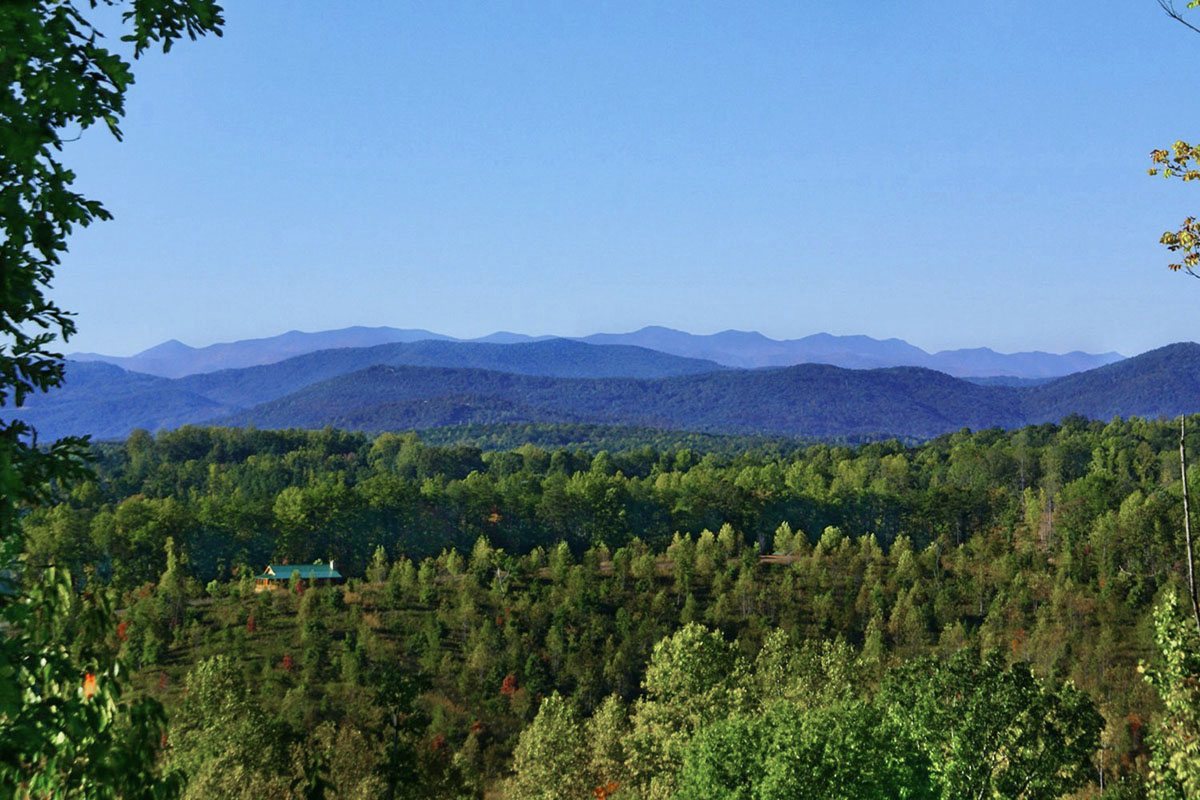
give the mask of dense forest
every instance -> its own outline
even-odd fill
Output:
[[[620,449],[482,448],[463,444],[430,445],[413,435],[189,428],[95,448],[96,474],[23,518],[26,564],[69,566],[81,595],[110,595],[121,619],[108,642],[137,673],[137,692],[162,700],[170,723],[159,761],[185,781],[187,797],[1030,797],[1186,797],[1194,784],[1195,663],[1194,634],[1169,610],[1184,577],[1178,426],[1136,419],[1104,424],[1071,417],[1058,425],[952,434],[915,447],[894,441],[842,446],[761,441],[750,449],[669,446],[628,429],[588,433]],[[350,579],[345,585],[256,592],[252,576],[269,563],[331,560]]]
[[[856,372],[815,364],[747,371],[643,350],[548,342],[517,349],[447,342],[302,356],[289,362],[173,379],[63,361],[58,348],[76,333],[75,317],[48,293],[76,232],[113,214],[80,191],[65,146],[99,126],[120,140],[133,59],[224,30],[216,0],[28,0],[0,10],[0,412],[0,797],[165,800],[172,798],[739,798],[1200,798],[1200,611],[1194,579],[1185,456],[1198,448],[1172,424],[1136,419],[1189,413],[1200,386],[1200,346],[1186,343],[1036,385],[998,370],[979,383],[911,367]],[[489,103],[504,93],[504,54],[423,35],[449,61],[447,92],[484,85]],[[1159,240],[1177,255],[1171,269],[1198,275],[1200,227],[1192,216]],[[1200,148],[1183,141],[1151,153],[1151,173],[1194,180]],[[939,363],[1042,361],[1045,354],[923,353]],[[257,573],[270,563],[339,579],[267,586]],[[710,354],[733,339],[771,359],[764,337],[731,331],[688,344]],[[407,20],[375,25],[380,52],[395,53]],[[485,82],[457,79],[478,52]],[[184,218],[213,242],[235,232]],[[180,427],[190,422],[280,428],[273,430]],[[168,361],[192,349],[175,342],[154,350]],[[525,26],[514,26],[522,51],[539,53]],[[957,28],[919,36],[962,43]],[[370,49],[368,38],[312,34]],[[107,258],[110,283],[133,274]],[[133,195],[171,199],[149,183]],[[418,75],[394,64],[371,75]],[[287,43],[268,14],[270,44]],[[1167,16],[1200,31],[1164,0]],[[581,95],[566,69],[567,101]],[[567,34],[573,56],[590,52]],[[680,338],[651,328],[649,340]]]

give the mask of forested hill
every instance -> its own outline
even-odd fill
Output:
[[[121,438],[138,427],[154,430],[192,423],[317,428],[332,425],[366,432],[480,424],[582,423],[638,426],[699,432],[828,438],[901,437],[920,440],[962,428],[1011,427],[1058,420],[1073,413],[1104,420],[1117,416],[1169,416],[1200,411],[1200,344],[1176,344],[1114,364],[1034,386],[981,385],[922,368],[855,370],[812,364],[767,370],[725,370],[710,362],[667,356],[650,350],[553,340],[537,343],[501,345],[425,342],[313,353],[276,364],[170,380],[125,372],[109,365],[72,363],[65,388],[21,411],[46,437],[89,433],[101,438]]]
[[[1020,394],[1013,389],[979,386],[925,369],[848,370],[824,365],[803,365],[776,370],[734,371],[656,380],[605,379],[569,380],[470,370],[429,369],[410,367],[376,367],[326,381],[222,421],[239,426],[316,428],[327,424],[354,430],[400,430],[472,423],[525,422],[591,422],[722,433],[749,433],[827,437],[893,435],[926,438],[960,428],[1006,427],[1021,424]]]
[[[21,519],[26,565],[59,564],[123,611],[110,641],[136,676],[137,691],[162,700],[171,723],[164,763],[190,777],[187,798],[282,798],[310,772],[295,754],[311,752],[339,798],[387,798],[386,784],[430,787],[420,798],[672,797],[677,798],[1091,798],[1138,799],[1154,736],[1174,720],[1138,667],[1170,662],[1156,654],[1156,605],[1183,583],[1178,429],[1174,422],[1088,422],[1076,416],[1063,424],[947,435],[913,448],[894,442],[702,454],[630,435],[627,449],[597,452],[531,446],[485,453],[468,446],[430,447],[411,435],[192,428],[96,447],[95,477],[72,488],[55,487],[56,506],[35,509]],[[283,590],[256,592],[254,576],[268,563],[308,564],[333,558],[348,584],[332,588],[294,582]],[[738,766],[716,790],[648,792],[646,775],[693,784],[725,762]],[[817,790],[733,791],[778,774],[813,775]],[[950,763],[974,782],[929,788],[938,763]],[[790,733],[769,726],[780,709],[799,726]],[[1200,417],[1190,423],[1187,450],[1200,452]],[[1035,770],[1047,788],[1020,792]],[[669,761],[654,749],[661,740],[677,748]],[[926,765],[908,774],[893,765]]]
[[[1032,387],[983,386],[924,369],[849,370],[823,365],[804,365],[776,370],[730,371],[650,381],[622,380],[556,380],[477,371],[377,367],[328,381],[228,418],[231,424],[265,427],[319,427],[326,424],[371,431],[492,423],[577,422],[621,424],[718,433],[760,434],[833,438],[881,435],[927,438],[960,428],[1017,427],[1027,423],[1055,421],[1073,413],[1104,420],[1117,416],[1168,416],[1200,410],[1200,345],[1188,343],[1169,346],[1120,363]]]
[[[607,377],[654,378],[709,372],[726,369],[711,361],[670,355],[636,346],[599,346],[563,339],[553,339],[539,342],[503,344],[426,341],[385,344],[372,347],[325,350],[258,367],[198,374],[179,379],[179,386],[219,402],[245,407],[275,399],[320,381],[374,366],[409,366],[483,369],[515,374],[569,378],[603,378]]]
[[[88,434],[101,439],[125,438],[134,429],[160,430],[203,421],[232,413],[239,406],[223,404],[191,391],[170,379],[126,371],[109,363],[68,363],[68,381],[49,395],[32,395],[15,416],[34,422],[40,436],[47,440],[64,436]]]
[[[480,368],[520,374],[566,377],[662,377],[726,369],[713,362],[665,354],[635,346],[598,346],[560,338],[538,342],[507,344],[475,343],[427,340],[321,350],[265,365],[210,372],[172,379],[129,371],[108,363],[93,361],[69,361],[66,383],[52,394],[32,396],[19,416],[35,422],[44,438],[86,433],[102,439],[122,438],[135,429],[159,430],[212,420],[286,395],[323,380],[377,365],[413,365]]]
[[[1030,393],[1027,416],[1030,422],[1057,421],[1067,414],[1076,413],[1095,419],[1107,420],[1116,416],[1171,417],[1200,409],[1200,345],[1193,343],[1177,343],[1142,354],[1136,358],[1065,377],[1038,387]]]

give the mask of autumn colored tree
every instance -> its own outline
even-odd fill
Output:
[[[1152,164],[1148,171],[1151,176],[1160,175],[1165,178],[1178,178],[1187,183],[1200,179],[1200,144],[1192,144],[1184,140],[1177,140],[1168,148],[1152,150],[1150,157]],[[1200,224],[1194,216],[1188,216],[1177,230],[1163,232],[1159,242],[1177,255],[1178,260],[1167,265],[1173,271],[1182,271],[1196,278],[1200,278],[1196,270],[1200,265]],[[1193,32],[1200,33],[1200,28],[1188,19],[1185,11],[1179,11],[1171,0],[1158,0],[1159,5],[1168,16]],[[1185,9],[1191,10],[1200,7],[1200,2],[1189,0]]]

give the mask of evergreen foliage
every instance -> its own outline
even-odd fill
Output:
[[[96,479],[58,493],[58,505],[30,513],[23,524],[30,562],[75,558],[87,591],[115,591],[121,607],[120,656],[139,665],[137,694],[162,701],[171,721],[167,765],[200,787],[212,784],[208,764],[239,764],[247,786],[328,787],[336,796],[475,796],[502,788],[528,796],[581,789],[583,796],[819,796],[842,790],[871,797],[885,786],[913,797],[1046,797],[1097,792],[1100,779],[1114,796],[1187,796],[1191,665],[1183,632],[1155,635],[1155,604],[1180,586],[1178,428],[1139,420],[1102,425],[1075,418],[1060,426],[953,434],[913,448],[895,442],[720,454],[641,447],[608,451],[431,447],[413,436],[191,428],[99,448]],[[209,722],[185,691],[219,656],[234,699],[271,740],[269,760],[254,761],[235,726],[199,739]],[[351,581],[343,587],[300,587],[256,593],[249,577],[269,561],[333,558]]]

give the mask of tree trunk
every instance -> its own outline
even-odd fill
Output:
[[[1198,598],[1195,575],[1193,548],[1190,526],[1190,511],[1188,489],[1187,466],[1185,442],[1185,417],[1181,415],[1180,424],[1180,456],[1185,538],[1185,553],[1187,570],[1189,597],[1198,631],[1200,631],[1200,598]]]

